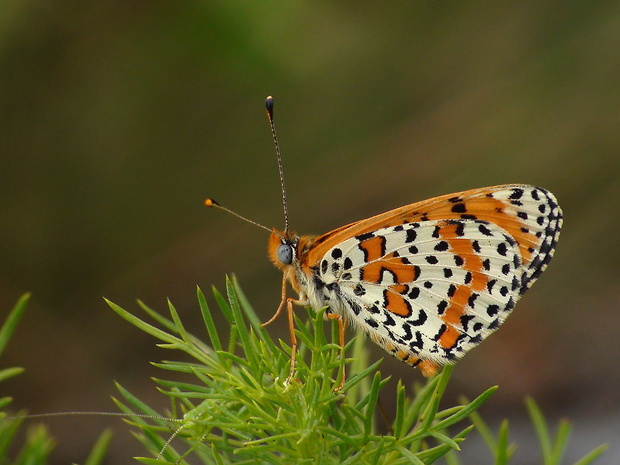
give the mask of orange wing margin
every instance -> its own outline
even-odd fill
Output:
[[[506,231],[516,240],[519,245],[524,264],[529,263],[531,256],[531,249],[538,246],[541,240],[528,230],[520,219],[503,211],[510,204],[487,195],[501,190],[533,188],[532,186],[514,184],[480,188],[445,195],[418,202],[388,211],[370,218],[343,226],[316,238],[307,252],[305,263],[308,266],[314,266],[320,261],[327,251],[336,245],[352,237],[387,227],[418,221],[449,219],[476,219],[493,223]]]

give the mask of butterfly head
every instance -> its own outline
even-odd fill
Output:
[[[270,237],[268,247],[268,251],[270,259],[275,265],[276,267],[281,268],[292,265],[297,259],[297,255],[299,240],[298,236],[288,231],[279,231],[274,229]]]
[[[316,236],[310,235],[299,236],[295,233],[290,231],[280,231],[273,228],[268,245],[268,250],[269,258],[276,267],[283,270],[298,266],[305,268],[307,264],[309,250],[310,252],[315,244]]]

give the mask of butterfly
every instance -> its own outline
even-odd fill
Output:
[[[266,324],[271,323],[287,307],[292,345],[291,378],[294,370],[296,342],[293,324],[293,304],[321,309],[327,306],[326,317],[339,320],[340,344],[344,345],[344,327],[349,324],[362,330],[385,351],[411,366],[418,367],[426,378],[433,376],[445,365],[456,362],[503,324],[519,299],[534,283],[552,260],[562,225],[562,212],[555,197],[546,189],[522,184],[511,184],[467,190],[421,201],[343,226],[320,236],[301,236],[289,230],[282,163],[273,120],[273,99],[268,97],[266,107],[276,146],[284,201],[285,230],[272,229],[268,247],[269,259],[283,272],[282,301],[275,315]],[[295,299],[287,297],[287,282],[299,296]],[[208,198],[206,204],[228,210]]]

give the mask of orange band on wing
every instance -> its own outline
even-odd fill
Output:
[[[540,240],[533,234],[529,232],[524,228],[525,224],[520,221],[513,215],[503,213],[506,203],[500,200],[490,197],[483,197],[470,200],[469,203],[474,206],[476,211],[490,212],[486,215],[478,213],[477,215],[478,219],[491,222],[502,228],[512,236],[518,244],[523,261],[526,265],[531,259],[530,247],[534,248],[538,247]]]
[[[461,316],[464,314],[467,303],[472,291],[470,287],[465,285],[460,285],[450,300],[449,306],[441,318],[446,323],[447,329],[439,338],[439,343],[446,349],[452,348],[455,344],[460,333],[455,327],[455,325],[459,325]]]
[[[365,254],[364,258],[366,262],[370,262],[382,258],[385,253],[385,245],[386,239],[382,236],[375,236],[364,240],[360,242],[359,246]]]
[[[460,318],[464,313],[465,307],[472,292],[468,286],[460,285],[450,300],[449,306],[446,310],[442,317],[442,320],[449,325],[460,324]]]
[[[411,315],[411,307],[407,300],[399,293],[393,292],[392,290],[400,285],[395,286],[391,286],[389,290],[385,292],[385,308],[391,312],[400,316],[407,317]]]
[[[417,278],[418,272],[414,266],[404,262],[402,258],[394,256],[392,253],[385,255],[385,238],[380,236],[376,236],[360,242],[359,246],[364,253],[366,265],[362,269],[362,280],[371,283],[378,283],[382,282],[384,273],[388,273],[392,275],[393,282],[403,284],[411,283]]]
[[[461,333],[453,326],[448,325],[446,331],[441,335],[439,339],[439,343],[446,349],[450,349],[450,348],[454,347]]]
[[[471,295],[473,290],[483,290],[488,281],[488,277],[483,271],[483,266],[482,259],[474,252],[472,241],[458,236],[457,231],[458,225],[446,222],[439,230],[439,236],[449,244],[450,251],[459,256],[463,259],[463,263],[462,268],[471,273],[472,277],[468,285],[459,285],[449,301],[449,305],[445,312],[441,317],[446,324],[447,328],[445,332],[439,337],[439,343],[446,349],[452,348],[456,343],[460,333],[454,326],[461,324],[461,317],[465,312],[465,308]]]
[[[447,223],[439,229],[439,234],[449,245],[451,252],[463,258],[464,262],[462,268],[472,273],[471,288],[475,290],[483,290],[488,281],[488,277],[483,271],[483,263],[481,258],[474,250],[471,240],[463,238],[457,237],[457,230],[458,224]]]

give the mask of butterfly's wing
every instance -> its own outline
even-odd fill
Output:
[[[561,212],[554,196],[544,189],[521,185],[508,185],[472,190],[436,198],[406,206],[341,228],[318,238],[306,258],[306,265],[312,267],[326,286],[337,289],[347,320],[359,326],[387,351],[413,365],[424,362],[427,374],[431,374],[440,366],[459,358],[501,325],[519,298],[533,283],[550,261],[557,242],[562,220]]]
[[[304,261],[310,266],[315,265],[324,257],[329,249],[349,238],[371,232],[381,228],[431,220],[454,219],[475,219],[492,223],[503,229],[515,239],[519,246],[522,258],[529,271],[527,276],[535,280],[552,257],[562,224],[562,213],[553,194],[542,188],[526,185],[500,185],[454,193],[414,203],[339,228],[316,238]]]

